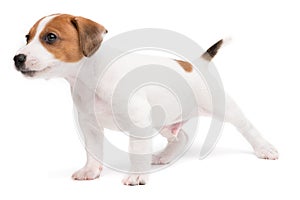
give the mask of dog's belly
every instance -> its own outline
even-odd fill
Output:
[[[149,117],[153,126],[158,129],[162,127],[167,126],[180,122],[184,122],[194,117],[198,117],[200,115],[208,115],[211,109],[210,96],[209,92],[202,91],[201,95],[202,99],[201,103],[185,100],[180,101],[174,95],[167,92],[161,88],[157,88],[153,91],[150,91],[154,88],[147,87],[142,91],[146,93],[147,97],[145,97],[151,108],[150,112],[148,113]],[[121,131],[126,131],[122,126],[125,122],[125,124],[134,123],[131,117],[140,112],[143,108],[133,106],[137,110],[131,110],[131,103],[126,105],[127,102],[120,102],[120,104],[123,104],[127,110],[123,112],[119,110],[119,106],[114,107],[109,103],[100,99],[101,98],[96,98],[95,105],[95,112],[97,120],[98,125],[105,128],[112,130]],[[153,124],[154,122],[157,124]]]

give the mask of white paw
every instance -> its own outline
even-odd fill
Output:
[[[271,144],[267,143],[268,144],[264,144],[260,146],[254,148],[255,153],[258,158],[265,159],[274,160],[278,159],[279,155],[279,154],[275,147],[274,148]]]
[[[129,186],[144,185],[148,182],[148,175],[129,175],[125,177],[122,182],[123,184]]]
[[[88,167],[86,166],[81,169],[77,171],[72,175],[72,179],[77,180],[93,180],[99,178],[102,169],[97,167]]]
[[[152,155],[152,163],[150,164],[155,165],[163,165],[167,164],[171,162],[171,156],[168,155],[163,153],[158,153],[160,154],[156,154]]]

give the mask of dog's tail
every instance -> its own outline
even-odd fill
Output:
[[[224,38],[226,39],[222,39],[217,42],[208,49],[207,49],[205,53],[203,53],[201,57],[205,60],[209,62],[211,61],[218,52],[219,49],[226,44],[232,39],[230,38]]]

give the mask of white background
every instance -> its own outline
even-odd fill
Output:
[[[299,92],[300,82],[299,74],[300,70],[299,54],[300,36],[299,23],[300,15],[297,1],[239,1],[164,1],[160,0],[144,1],[119,1],[111,0],[103,1],[81,0],[75,1],[67,0],[35,1],[31,0],[21,1],[12,0],[1,3],[0,10],[1,17],[0,46],[1,65],[0,76],[0,185],[0,199],[159,199],[184,199],[299,199],[300,158],[299,154],[300,130],[299,126],[300,98]],[[280,153],[280,159],[276,161],[259,160],[254,155],[250,146],[231,125],[226,125],[216,149],[209,157],[203,160],[198,160],[201,138],[206,133],[199,127],[199,137],[186,156],[173,166],[152,175],[148,185],[137,187],[126,187],[121,184],[122,174],[110,170],[106,168],[98,180],[86,182],[77,182],[70,179],[71,174],[85,163],[85,154],[74,125],[72,105],[69,86],[62,80],[28,80],[15,71],[12,60],[15,53],[25,42],[25,37],[30,27],[40,18],[51,13],[68,13],[87,17],[104,25],[109,31],[108,38],[128,30],[151,27],[170,29],[184,34],[206,48],[224,36],[230,36],[234,39],[231,44],[223,48],[217,56],[215,62],[226,89],[267,139],[277,147]]]

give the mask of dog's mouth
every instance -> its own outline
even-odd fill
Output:
[[[29,70],[20,70],[21,73],[26,76],[32,77],[39,71]]]
[[[34,70],[20,69],[20,72],[24,75],[28,77],[34,77],[34,76],[47,70],[49,68],[46,68],[42,70]]]

